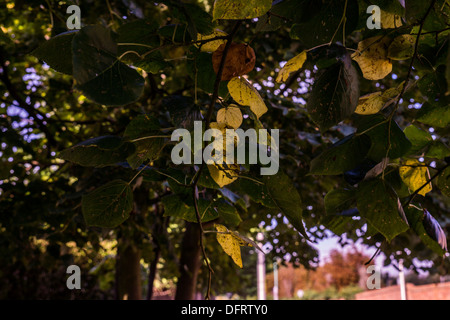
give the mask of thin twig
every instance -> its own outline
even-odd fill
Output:
[[[205,123],[205,127],[208,128],[210,124],[216,101],[218,97],[218,93],[226,58],[234,36],[241,25],[241,21],[237,21],[231,33],[227,36],[227,40],[220,63],[214,84],[213,94],[212,95],[210,104],[207,113]],[[200,229],[200,244],[204,260],[208,268],[209,273],[208,278],[208,283],[207,292],[205,297],[206,301],[210,299],[211,282],[213,272],[214,272],[208,260],[203,242],[203,236],[204,232],[199,211],[197,200],[197,185],[202,171],[204,167],[204,163],[203,161],[193,180],[192,187],[194,206],[196,216]]]
[[[399,107],[401,98],[405,92],[411,77],[414,63],[418,53],[418,48],[419,42],[423,27],[425,21],[435,4],[436,0],[432,0],[430,5],[425,14],[421,20],[419,24],[419,29],[417,35],[416,41],[415,42],[413,56],[412,56],[407,75],[405,80],[401,91],[397,98],[396,103],[392,111],[387,118],[388,126],[388,146],[386,152],[386,157],[388,157],[389,152],[391,148],[391,131],[392,119]],[[382,176],[384,179],[384,170]]]

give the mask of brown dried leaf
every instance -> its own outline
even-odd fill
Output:
[[[246,74],[253,70],[255,66],[256,58],[254,50],[249,46],[245,44],[231,43],[231,44],[226,57],[221,79],[222,81],[226,81],[238,76]],[[212,55],[212,61],[214,70],[217,75],[225,47],[226,44],[222,44]]]

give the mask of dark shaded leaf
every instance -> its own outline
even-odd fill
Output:
[[[343,32],[341,20],[344,13],[344,3],[340,0],[324,1],[326,0],[310,1],[309,6],[305,6],[302,17],[302,22],[293,25],[290,32],[291,38],[300,40],[305,46],[309,48],[332,41],[331,38],[334,32],[337,36],[334,40],[341,41]],[[356,27],[358,22],[359,12],[358,1],[354,0],[349,0],[346,10],[346,18],[345,31],[346,35],[350,34]]]
[[[135,152],[135,148],[133,144],[128,142],[124,142],[121,137],[111,136],[103,136],[87,140],[61,152],[58,156],[65,160],[73,162],[82,166],[102,167],[116,164],[125,160],[127,157]]]
[[[437,185],[439,189],[440,189],[442,193],[448,197],[450,197],[450,167],[448,167],[438,176]]]
[[[277,174],[264,176],[264,181],[271,198],[276,205],[298,232],[300,232],[304,237],[308,239],[302,220],[302,200],[297,190],[288,176],[280,170]]]
[[[126,220],[127,220],[133,207],[133,196],[131,188],[127,182],[120,180],[114,180],[98,188],[82,197],[82,211],[87,225],[108,228],[115,228]]]
[[[130,122],[124,133],[124,138],[128,138],[129,140],[142,139],[134,142],[136,148],[136,152],[128,157],[127,160],[131,167],[135,169],[141,165],[145,160],[155,160],[158,156],[164,141],[164,138],[153,138],[156,136],[162,135],[158,120],[148,115],[139,115]]]
[[[350,135],[339,141],[311,161],[310,170],[310,174],[323,175],[336,175],[341,174],[348,170],[355,168],[364,161],[366,155],[370,148],[370,140],[366,135],[356,136]]]
[[[72,75],[73,71],[72,64],[72,40],[77,33],[78,29],[74,31],[69,31],[58,35],[41,44],[38,48],[34,50],[31,54],[48,64],[52,68],[57,71],[67,74]]]
[[[100,104],[109,105],[124,105],[136,101],[140,96],[143,90],[144,84],[144,80],[136,70],[130,68],[121,62],[117,60],[118,49],[113,34],[110,30],[98,25],[84,27],[73,37],[72,50],[74,77],[77,83],[77,88],[83,92],[87,97]]]
[[[404,221],[404,214],[399,205],[399,200],[394,190],[381,179],[365,180],[359,185],[357,195],[357,207],[362,217],[366,218],[375,229],[383,235],[389,241],[399,234],[405,231],[409,228],[408,224]]]
[[[380,114],[374,114],[376,115],[364,116],[360,116],[356,117],[356,127],[358,128],[358,132],[363,132],[370,137],[371,143],[371,147],[367,154],[367,157],[377,162],[379,162],[387,156],[391,159],[395,159],[405,154],[411,147],[411,142],[407,139],[405,135],[394,120],[391,120],[391,125],[389,130],[389,124],[384,116]],[[386,155],[390,143],[389,153]]]
[[[357,106],[359,97],[359,86],[358,77],[355,69],[349,60],[348,54],[344,62],[340,61],[332,66],[324,70],[315,82],[307,104],[307,109],[313,120],[319,127],[322,132],[337,124],[341,121],[349,117],[353,114]]]

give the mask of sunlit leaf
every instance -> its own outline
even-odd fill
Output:
[[[425,165],[417,160],[413,159],[408,159],[404,164],[404,165],[399,168],[399,172],[400,176],[406,185],[410,188],[412,192],[414,192],[425,184],[429,178],[428,168],[424,166]],[[431,191],[433,186],[429,183],[417,193],[424,196],[425,194]]]
[[[237,0],[217,0],[214,2],[213,15],[213,20],[222,19],[250,19],[258,17],[264,15],[268,11],[269,11],[272,5],[272,0],[249,0],[245,1]]]
[[[225,253],[229,255],[237,265],[241,268],[243,267],[241,255],[241,248],[240,250],[241,243],[240,239],[235,236],[224,226],[219,224],[215,224],[216,230],[218,231],[217,236],[217,240],[222,248],[225,252]]]
[[[227,42],[226,41],[225,39],[215,39],[217,40],[213,40],[205,42],[200,45],[197,46],[199,46],[201,51],[206,52],[212,52],[216,51],[219,47],[221,45]],[[197,40],[200,41],[204,41],[216,38],[217,37],[223,37],[228,35],[223,31],[216,29],[210,34],[206,35],[198,34],[198,36]]]
[[[239,170],[239,166],[237,165],[232,164],[228,165],[218,164],[212,164],[207,166],[211,176],[217,184],[221,187],[230,184],[235,181],[238,177]]]
[[[356,107],[355,113],[365,115],[375,114],[377,113],[391,103],[394,102],[397,97],[400,93],[402,89],[404,81],[396,87],[388,89],[384,91],[380,91],[372,93],[370,93],[360,97],[357,108]]]
[[[277,82],[285,82],[288,78],[291,73],[296,71],[302,68],[303,65],[307,58],[307,53],[306,51],[302,51],[302,52],[293,58],[288,61],[279,72],[276,79]]]
[[[357,51],[351,56],[359,65],[364,77],[369,80],[378,80],[387,76],[392,70],[392,64],[388,57],[388,47],[392,40],[388,37],[382,36],[377,36],[365,39],[358,43]]]
[[[229,107],[219,109],[217,115],[217,122],[221,123],[225,123],[226,125],[235,129],[239,128],[242,123],[243,119],[242,113],[240,109],[235,105],[230,105]]]
[[[245,106],[249,106],[251,110],[256,116],[258,118],[262,116],[268,110],[263,100],[256,89],[243,77],[236,77],[229,81],[228,86],[229,91],[231,96],[238,104]]]

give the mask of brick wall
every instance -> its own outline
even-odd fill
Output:
[[[416,285],[408,283],[406,285],[406,296],[408,300],[450,300],[450,282],[446,282],[444,283],[440,283],[424,285]],[[358,293],[355,297],[356,300],[400,300],[400,286],[391,286],[385,288],[370,290],[364,292]]]

